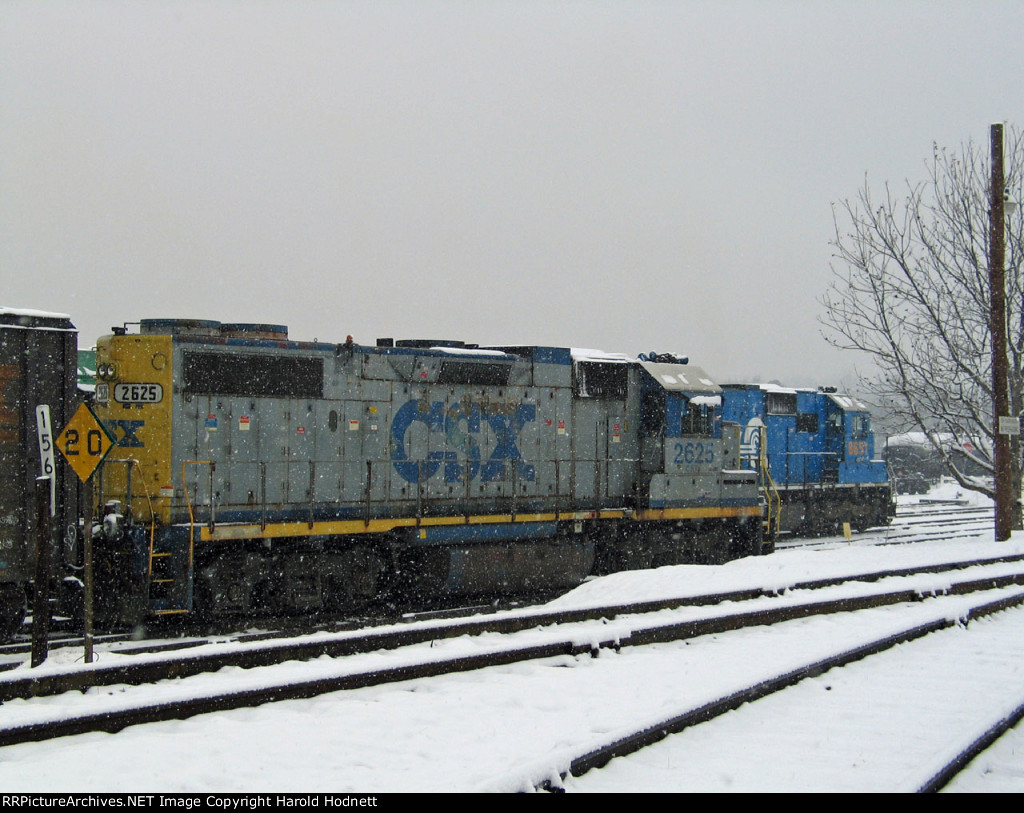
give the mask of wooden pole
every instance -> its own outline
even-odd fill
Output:
[[[92,476],[84,482],[85,511],[84,509],[83,572],[84,589],[83,604],[84,626],[84,663],[92,663],[94,659],[93,646],[94,642],[93,617],[93,546],[92,527],[94,519],[94,488]]]
[[[31,649],[31,667],[39,666],[46,660],[48,653],[48,636],[50,621],[49,590],[50,584],[51,555],[50,500],[50,476],[36,477],[36,552]]]
[[[991,124],[991,159],[989,276],[990,280],[990,332],[992,344],[992,359],[994,422],[995,536],[996,541],[1007,541],[1011,536],[1014,498],[1012,484],[1009,435],[1000,431],[1000,417],[1009,417],[1008,371],[1006,328],[1005,275],[1005,236],[1003,134],[1003,124]]]

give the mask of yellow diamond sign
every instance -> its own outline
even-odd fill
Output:
[[[88,406],[82,403],[56,440],[56,445],[83,483],[87,481],[115,444],[115,440],[102,425]]]

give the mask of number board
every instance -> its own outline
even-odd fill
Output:
[[[57,446],[82,482],[86,482],[114,446],[115,441],[95,416],[86,404],[82,404],[57,439]]]
[[[134,404],[159,403],[163,397],[163,387],[158,383],[117,383],[114,388],[114,401],[121,403]]]

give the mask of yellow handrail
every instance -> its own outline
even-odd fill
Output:
[[[759,466],[762,476],[768,509],[767,528],[770,538],[774,539],[778,537],[781,521],[781,498],[770,474],[766,451],[766,427],[761,427],[761,441],[759,445]]]
[[[189,567],[193,567],[194,553],[194,538],[193,527],[195,524],[193,511],[188,488],[185,479],[185,467],[188,465],[213,465],[213,461],[209,460],[187,460],[182,462],[181,473],[181,479],[189,516]],[[212,506],[213,496],[211,492],[210,498]]]

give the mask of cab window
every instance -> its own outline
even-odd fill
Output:
[[[715,407],[710,405],[697,403],[689,399],[686,403],[686,408],[682,415],[681,435],[688,435],[713,436]]]

